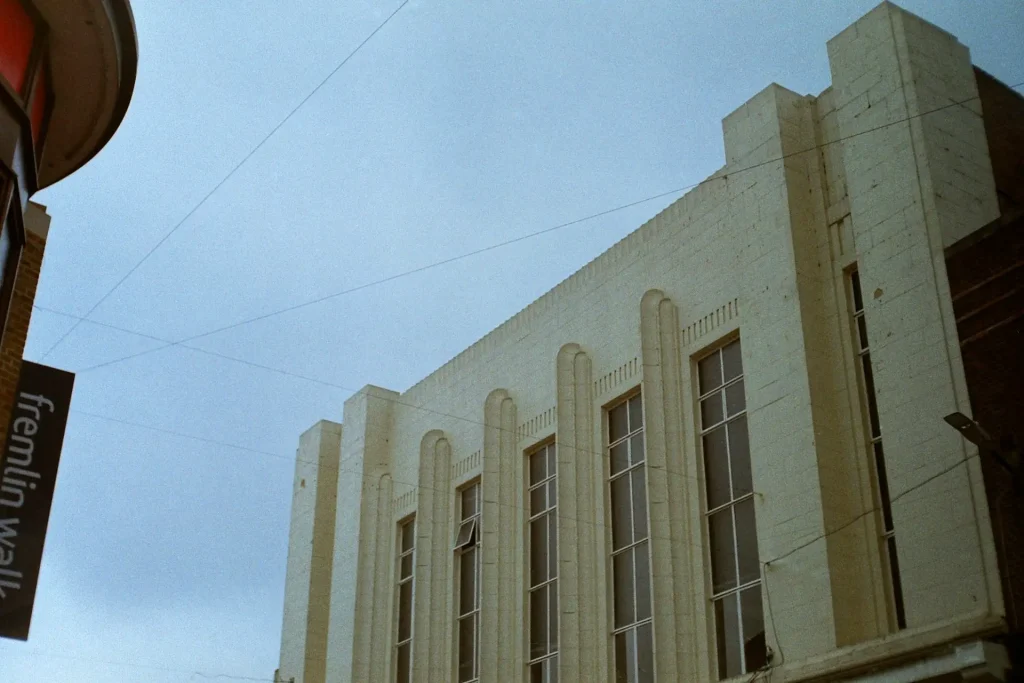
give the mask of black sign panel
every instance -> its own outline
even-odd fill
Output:
[[[74,374],[24,360],[14,401],[4,450],[0,457],[0,637],[27,640],[48,521],[74,382]]]

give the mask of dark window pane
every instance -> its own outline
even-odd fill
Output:
[[[460,557],[460,614],[465,614],[476,608],[476,549],[471,549],[462,553]]]
[[[638,683],[654,683],[653,640],[653,632],[652,625],[648,623],[637,628]]]
[[[642,428],[643,424],[643,417],[642,400],[639,395],[629,400],[629,427],[631,432]]]
[[[402,538],[401,547],[402,551],[407,551],[412,549],[414,545],[415,529],[415,525],[412,521],[402,526]]]
[[[880,426],[874,385],[872,368],[870,360],[870,354],[865,353],[861,359],[864,379],[866,399],[868,406],[871,434],[872,438],[876,438],[880,436]]]
[[[859,315],[856,319],[858,329],[859,345],[859,350],[865,350],[869,348],[866,326],[866,321],[863,315]]]
[[[628,475],[632,481],[632,503],[634,540],[646,538],[648,534],[647,503],[645,477],[645,471],[642,467],[634,470]]]
[[[726,427],[722,426],[707,434],[703,438],[707,503],[708,509],[713,509],[730,501],[732,497],[730,492],[728,452],[726,442]]]
[[[466,519],[476,514],[478,510],[478,505],[479,485],[475,484],[463,490],[462,495],[462,519]]]
[[[734,551],[734,545],[731,509],[727,508],[719,512],[709,516],[709,526],[711,561],[712,565],[713,591],[716,594],[734,587],[737,585]]]
[[[547,449],[548,457],[548,475],[555,475],[557,471],[557,450],[555,444],[550,444]]]
[[[471,616],[460,620],[458,631],[459,653],[458,659],[459,663],[459,683],[472,680],[475,673],[474,669],[475,629],[475,616]]]
[[[612,480],[610,487],[611,491],[612,517],[613,547],[617,549],[630,544],[633,540],[632,534],[631,501],[630,491],[631,485],[631,477],[627,474]]]
[[[533,659],[548,653],[548,630],[549,622],[547,585],[530,593],[530,658]]]
[[[883,518],[884,528],[886,532],[890,532],[894,530],[891,501],[888,484],[886,468],[883,447],[881,442],[875,442],[874,447],[876,474],[879,490],[880,504],[883,514]]]
[[[738,498],[753,491],[750,458],[750,451],[746,416],[742,416],[728,424],[728,438],[732,477],[733,499]]]
[[[717,392],[701,402],[701,426],[705,429],[709,428],[722,421],[724,418],[722,403],[722,392]]]
[[[557,515],[553,513],[546,516],[549,524],[548,531],[548,561],[549,563],[548,574],[549,579],[557,576],[557,563],[558,559],[557,548]]]
[[[740,585],[760,578],[760,570],[753,498],[751,497],[735,505],[737,543]]]
[[[741,592],[740,602],[741,606],[744,644],[743,644],[746,667],[746,672],[756,671],[764,666],[767,662],[767,657],[763,613],[760,586],[756,586]]]
[[[732,416],[737,414],[745,409],[744,381],[740,380],[726,388],[725,393],[726,409],[727,415]]]
[[[557,683],[557,669],[558,659],[556,655],[530,666],[530,679],[531,683]]]
[[[633,588],[634,590],[633,567],[633,550],[628,550],[613,557],[614,585],[614,597],[615,627],[627,626],[635,621]]]
[[[396,679],[397,683],[410,683],[411,679],[411,668],[410,664],[411,644],[407,643],[398,647],[397,658],[397,674]]]
[[[609,412],[609,439],[613,442],[625,436],[628,432],[628,408],[625,402],[613,408]]]
[[[719,679],[725,679],[742,674],[742,651],[740,646],[739,623],[737,611],[737,596],[735,593],[715,602]]]
[[[530,492],[530,515],[532,516],[544,511],[548,508],[547,499],[547,486],[543,485],[533,489]]]
[[[461,523],[459,531],[456,540],[455,547],[460,548],[470,543],[473,538],[473,532],[475,531],[476,521],[475,519]]]
[[[610,473],[613,475],[629,467],[628,442],[624,442],[610,448]]]
[[[644,435],[642,432],[637,434],[630,439],[630,454],[631,464],[636,464],[643,461],[645,458]]]
[[[722,353],[724,376],[724,380],[728,381],[742,375],[741,345],[738,339],[723,348]]]
[[[863,303],[860,280],[858,271],[855,270],[851,272],[851,287],[853,295],[855,311],[863,310]]]
[[[894,601],[894,607],[897,624],[898,629],[905,629],[907,625],[903,595],[899,567],[897,549],[895,537],[889,537],[887,540],[887,547],[892,586]]]
[[[702,395],[718,387],[722,384],[721,364],[721,354],[717,352],[703,359],[698,363],[699,383],[699,391]]]
[[[649,549],[647,543],[641,543],[634,547],[633,551],[635,558],[636,621],[647,619],[651,616],[651,582],[649,560]]]
[[[547,475],[546,467],[547,461],[547,448],[531,455],[530,460],[530,483],[535,484],[545,479]]]
[[[548,541],[549,517],[545,516],[530,522],[530,543],[531,572],[530,585],[536,585],[547,580],[549,563],[548,552]]]
[[[548,492],[547,495],[547,503],[549,509],[555,507],[557,503],[557,481],[552,479],[548,482],[547,487]]]
[[[530,666],[530,683],[546,683],[545,678],[545,672],[544,661]]]
[[[626,632],[614,635],[614,649],[615,683],[631,683],[630,677],[631,667],[628,652],[632,649],[627,647],[627,638],[632,636],[632,632]]]
[[[411,634],[412,598],[412,581],[401,584],[399,592],[399,602],[400,606],[399,611],[398,640],[401,641],[407,640]]]
[[[413,563],[413,556],[411,552],[410,554],[403,555],[401,559],[401,565],[400,578],[404,579],[409,577],[412,575]]]

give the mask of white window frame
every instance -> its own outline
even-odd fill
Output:
[[[456,535],[454,551],[455,557],[455,624],[454,637],[456,656],[453,680],[459,683],[478,683],[480,679],[480,615],[481,593],[481,544],[482,488],[481,483],[478,479],[460,488],[458,492],[459,527]],[[473,652],[470,677],[461,679],[461,647],[460,630],[462,622],[473,618]],[[462,613],[462,557],[473,552],[472,570],[474,574],[473,588],[474,594],[471,609]],[[475,506],[468,515],[463,513],[463,502],[466,492],[474,490]]]
[[[619,664],[616,643],[620,636],[625,640],[627,654],[632,643],[632,658],[627,662],[626,683],[652,682],[656,680],[653,652],[654,630],[651,562],[650,555],[650,519],[647,493],[649,488],[646,473],[646,438],[642,391],[637,390],[608,405],[605,410],[605,421],[608,439],[608,507],[612,524],[609,529],[610,567],[612,602],[613,675],[617,677]],[[631,552],[632,609],[633,621],[616,626],[615,604],[616,600],[615,559]],[[631,542],[616,548],[614,534],[616,509],[612,499],[612,491],[615,481],[629,477],[629,518]],[[647,616],[638,620],[638,608],[641,604],[638,600],[637,558],[640,547],[646,555]],[[635,501],[633,497],[635,492],[632,478],[637,471],[643,484],[644,537],[636,539]],[[645,628],[650,630],[651,651],[649,676],[641,680],[640,657],[637,646],[640,631]],[[626,432],[613,440],[611,431],[613,411],[625,405],[627,420]],[[626,466],[616,472],[612,471],[614,448],[626,445]],[[630,404],[634,400],[639,402],[639,424],[635,425]],[[639,435],[641,441],[640,458],[634,456],[634,442]]]
[[[415,571],[416,523],[415,514],[399,522],[398,527],[396,573],[396,613],[394,657],[395,665],[395,677],[396,683],[410,683],[413,679],[413,651],[412,644],[414,633],[415,595]],[[400,649],[407,646],[409,651],[407,677],[404,681],[401,677],[401,672],[398,666]],[[401,638],[401,624],[405,609],[408,609],[409,632],[406,638]],[[411,526],[412,536],[411,548],[404,548],[404,537],[406,528]],[[407,606],[402,601],[402,589],[406,584],[410,584],[410,598]],[[410,564],[409,576],[403,576],[402,571],[403,564],[407,557]]]
[[[553,440],[527,452],[527,519],[528,557],[526,573],[528,588],[526,611],[527,617],[529,655],[527,665],[527,680],[543,683],[554,683],[557,679],[558,655],[559,595],[558,584],[557,489],[557,447]],[[534,633],[533,594],[544,589],[548,593],[544,620],[549,650],[535,656],[533,651]],[[547,524],[546,542],[547,568],[546,578],[533,585],[533,556],[536,551],[533,545],[532,527],[537,521]],[[534,482],[534,458],[543,458],[545,462],[545,475]],[[536,493],[544,499],[543,508],[535,511],[533,503]],[[534,677],[535,670],[539,673],[539,679]],[[551,538],[552,531],[556,535]]]
[[[890,611],[890,625],[899,631],[907,628],[905,606],[898,560],[897,545],[885,457],[867,331],[863,293],[858,269],[855,263],[848,271],[847,282],[849,293],[849,304],[852,315],[851,333],[856,357],[857,373],[864,424],[873,485],[873,493],[876,509],[881,516],[881,527],[880,550],[886,570],[887,599]]]
[[[739,374],[725,380],[724,351],[740,341],[739,337],[728,339],[698,359],[695,364],[697,380],[697,411],[704,478],[704,524],[709,544],[708,561],[712,611],[711,618],[715,627],[716,641],[719,628],[717,611],[720,603],[723,611],[729,608],[726,601],[733,599],[735,606],[735,620],[739,635],[740,671],[732,675],[745,675],[752,672],[746,657],[742,595],[752,589],[758,590],[759,603],[763,601],[763,589],[759,554],[757,578],[741,582],[740,547],[736,511],[740,505],[749,502],[753,516],[753,498],[752,471],[750,490],[736,497],[732,489],[734,482],[733,463],[734,455],[729,436],[729,425],[747,417],[743,366],[740,357]],[[715,592],[714,588],[715,560],[711,551],[711,519],[728,511],[731,522],[733,568],[737,585]],[[708,492],[709,470],[708,455],[705,448],[705,437],[720,428],[724,437],[729,490],[728,500],[712,508]],[[718,359],[718,385],[705,391],[700,366],[714,357]],[[721,411],[721,418],[710,424],[705,424],[703,404],[717,398]],[[740,387],[738,394],[743,403],[742,407],[730,413],[726,391]],[[721,665],[723,655],[720,644],[716,642],[715,650],[719,679],[724,681],[726,674]],[[761,630],[766,635],[763,610],[761,606]],[[747,456],[749,460],[749,423],[745,427],[748,446]],[[747,470],[753,465],[748,460]],[[756,539],[756,516],[754,532]],[[767,654],[767,640],[764,647]]]

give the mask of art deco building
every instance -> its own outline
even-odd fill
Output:
[[[770,84],[723,121],[726,165],[658,215],[445,365],[402,393],[368,386],[344,403],[344,425],[322,421],[301,437],[296,468],[279,680],[300,683],[574,682],[781,681],[1012,681],[1010,656],[1019,656],[1023,517],[1013,445],[996,437],[1021,426],[1022,240],[1024,100],[973,65],[967,48],[938,27],[885,2],[827,43],[832,85],[813,97]],[[993,434],[990,444],[972,419]]]

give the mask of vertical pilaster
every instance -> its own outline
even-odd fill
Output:
[[[511,671],[522,671],[522,642],[524,627],[516,622],[517,597],[523,594],[522,552],[522,499],[523,457],[516,449],[516,406],[506,390],[497,388],[485,399],[482,490],[483,498],[482,523],[482,578],[480,660],[482,683],[497,683],[508,679]]]
[[[603,680],[607,676],[609,631],[605,600],[600,597],[604,589],[599,564],[603,559],[605,523],[598,502],[599,491],[595,487],[602,473],[600,449],[594,440],[595,432],[591,360],[578,344],[566,344],[559,351],[556,363],[557,402],[558,520],[559,546],[559,679],[565,681]]]
[[[974,613],[1002,614],[1001,589],[977,452],[941,419],[952,411],[970,412],[945,264],[944,248],[998,216],[998,209],[975,78],[968,51],[953,36],[885,2],[828,43],[828,48],[858,264],[890,495],[893,501],[893,522],[908,626],[913,627]]]
[[[331,683],[377,683],[387,676],[391,641],[393,568],[394,521],[392,517],[391,455],[389,445],[393,401],[399,394],[368,385],[345,402],[345,427],[342,438],[338,491],[328,639],[327,680]]]
[[[325,679],[327,643],[338,471],[342,425],[327,421],[320,421],[300,437],[294,477],[283,617],[280,670],[284,679],[294,678],[305,683],[323,683]]]
[[[450,678],[452,673],[451,654],[452,593],[453,589],[451,576],[453,531],[451,504],[453,493],[450,489],[451,451],[450,443],[440,430],[433,430],[424,435],[420,444],[418,505],[416,521],[416,533],[413,644],[413,680],[417,683],[429,683]]]
[[[644,388],[645,433],[651,562],[651,581],[654,615],[655,665],[658,679],[675,680],[691,679],[697,676],[694,620],[695,606],[689,596],[693,595],[689,553],[689,520],[684,499],[687,484],[694,476],[686,470],[683,453],[681,355],[677,306],[659,290],[650,290],[642,297],[640,319]]]

